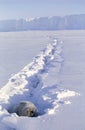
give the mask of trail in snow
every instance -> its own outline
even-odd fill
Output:
[[[18,73],[11,77],[8,82],[5,86],[1,88],[0,93],[0,120],[2,123],[0,123],[2,130],[5,130],[5,128],[2,128],[3,123],[3,120],[5,120],[4,123],[7,125],[5,118],[10,117],[12,120],[12,117],[15,117],[17,121],[18,116],[15,114],[14,113],[14,106],[20,102],[20,101],[25,100],[32,101],[37,107],[39,111],[40,115],[47,114],[55,114],[60,105],[64,104],[68,104],[72,103],[67,99],[70,97],[72,97],[76,95],[76,92],[68,90],[64,90],[59,88],[57,79],[57,73],[59,73],[61,69],[61,64],[63,63],[62,52],[62,42],[55,39],[54,39],[53,43],[49,44],[48,44],[46,48],[40,52],[40,54],[33,58],[33,62],[32,62],[26,66]],[[56,79],[56,83],[52,83],[52,85],[48,86],[46,85],[45,81],[49,82],[49,75],[51,75],[55,70],[56,72],[56,78],[54,77],[51,76],[52,79],[51,80],[54,78]],[[11,128],[14,128],[12,125]]]

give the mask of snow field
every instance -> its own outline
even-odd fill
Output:
[[[55,38],[54,41],[52,43],[48,44],[46,48],[40,52],[40,54],[34,57],[32,62],[26,66],[18,73],[11,77],[8,82],[5,86],[1,88],[0,93],[0,119],[1,123],[0,124],[0,128],[3,130],[14,129],[18,130],[31,129],[30,126],[26,125],[26,129],[25,126],[21,125],[23,121],[24,122],[32,122],[36,123],[36,119],[38,122],[41,117],[42,119],[45,114],[49,115],[49,116],[57,113],[57,111],[61,105],[66,104],[71,104],[70,97],[72,97],[79,94],[76,92],[64,89],[59,88],[58,75],[59,71],[60,72],[62,64],[64,61],[64,59],[62,57],[62,52],[63,48],[62,44],[64,44],[60,41],[57,41]],[[14,110],[17,104],[23,100],[27,100],[33,102],[37,107],[39,112],[39,116],[35,118],[21,117],[20,117],[14,113]],[[47,85],[45,81],[49,82],[49,76],[53,79],[52,74],[54,71],[56,74],[56,82],[51,84],[52,85]],[[33,130],[36,128],[32,128]]]

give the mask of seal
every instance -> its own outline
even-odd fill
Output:
[[[27,101],[23,101],[19,103],[15,109],[15,113],[20,116],[25,116],[32,117],[36,117],[38,115],[38,111],[36,106],[31,102]]]

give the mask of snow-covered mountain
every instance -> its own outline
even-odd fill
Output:
[[[70,15],[62,17],[58,16],[48,17],[42,17],[34,18],[30,18],[15,20],[4,20],[0,21],[0,31],[19,31],[34,30],[75,30],[80,29],[78,30],[85,29],[85,14],[81,14],[79,15]]]

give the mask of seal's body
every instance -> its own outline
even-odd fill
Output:
[[[24,102],[20,102],[17,106],[15,110],[16,113],[20,116],[25,116],[32,117],[37,116],[38,111],[35,105],[32,103],[28,101],[22,101]]]

